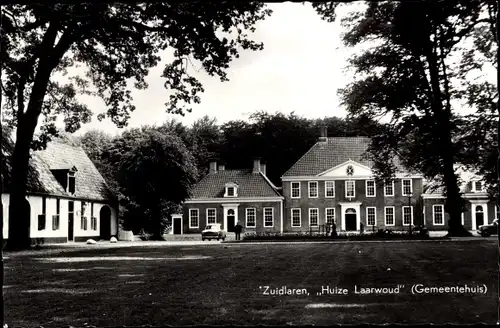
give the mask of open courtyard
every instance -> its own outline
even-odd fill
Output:
[[[466,241],[299,243],[287,244],[153,243],[129,246],[125,242],[108,248],[101,245],[53,248],[17,253],[5,253],[5,322],[11,327],[113,326],[172,325],[243,325],[271,324],[316,325],[378,323],[496,323],[498,316],[498,250],[496,238]],[[454,287],[447,290],[424,290],[425,287]],[[377,292],[366,288],[385,288]]]

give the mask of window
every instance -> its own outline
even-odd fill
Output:
[[[375,226],[376,224],[376,208],[374,207],[367,207],[366,210],[367,226]]]
[[[256,227],[256,209],[254,208],[247,208],[246,211],[246,227]]]
[[[199,210],[197,209],[190,209],[189,212],[189,228],[198,228],[199,226]]]
[[[206,210],[207,220],[207,224],[212,224],[216,223],[216,209],[214,208],[209,208]]]
[[[482,181],[473,181],[472,184],[473,184],[473,188],[472,191],[475,192],[481,192],[483,190]]]
[[[68,192],[72,194],[76,193],[75,192],[75,184],[76,186],[75,177],[75,172],[69,172],[68,175]]]
[[[309,184],[309,198],[317,198],[318,196],[318,182],[316,181],[311,181],[307,184]]]
[[[346,198],[355,197],[355,181],[349,180],[350,181],[345,181],[346,191]]]
[[[45,229],[46,223],[46,218],[45,214],[40,214],[42,215],[38,215],[38,230],[40,231]]]
[[[56,215],[53,215],[52,218],[52,230],[58,230],[60,226],[60,199],[56,199]]]
[[[375,181],[373,180],[367,180],[366,183],[366,196],[369,197],[375,197],[376,195]]]
[[[444,206],[442,205],[433,205],[433,224],[436,225],[444,225]]]
[[[310,208],[309,211],[309,225],[312,226],[317,226],[319,225],[318,218],[318,209],[316,208]]]
[[[91,217],[91,229],[95,231],[97,230],[97,218],[95,217]]]
[[[45,230],[46,224],[46,197],[42,197],[42,214],[38,215],[38,231]]]
[[[225,186],[225,192],[224,197],[238,197],[238,186],[236,183],[232,182],[228,182]]]
[[[390,181],[386,181],[384,184],[384,196],[394,196],[394,181],[392,180]]]
[[[408,196],[412,194],[412,180],[410,179],[402,179],[402,195],[404,196]]]
[[[292,220],[292,227],[300,227],[301,225],[301,209],[299,208],[293,208],[292,210],[291,208]]]
[[[86,216],[82,216],[81,219],[81,230],[87,230],[87,218]]]
[[[272,208],[264,208],[264,227],[273,227],[274,223],[274,209]]]
[[[326,208],[325,210],[326,224],[329,225],[333,225],[334,222],[335,224],[335,208]]]
[[[499,206],[497,205],[495,205],[495,219],[499,219]]]
[[[407,225],[413,224],[413,207],[411,206],[403,206],[402,209],[402,217],[403,225],[409,226]]]
[[[334,181],[325,181],[325,197],[328,198],[334,198],[335,196],[335,185]]]
[[[395,225],[394,214],[394,207],[385,207],[385,225],[388,226],[393,226]]]
[[[291,185],[291,198],[300,198],[300,182],[292,182]]]

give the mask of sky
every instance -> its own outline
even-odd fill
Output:
[[[200,79],[206,91],[201,95],[201,103],[193,105],[193,111],[184,116],[167,114],[165,104],[168,98],[168,92],[164,87],[164,80],[161,76],[164,62],[151,71],[147,79],[150,87],[146,90],[133,90],[134,103],[137,108],[131,115],[128,127],[138,127],[145,124],[160,124],[173,117],[188,126],[205,115],[216,118],[219,123],[237,119],[246,119],[250,113],[260,110],[271,112],[291,113],[310,118],[320,118],[328,116],[337,116],[342,117],[346,115],[337,95],[337,90],[345,86],[351,79],[346,67],[348,58],[353,50],[343,47],[341,40],[342,29],[338,19],[334,24],[323,21],[310,4],[290,3],[274,3],[267,6],[274,11],[272,15],[257,24],[252,40],[264,42],[264,50],[255,52],[242,50],[239,58],[234,60],[228,70],[229,81],[222,82],[216,77],[210,77],[197,67],[188,66],[188,73]],[[95,116],[106,108],[100,98],[82,97],[82,102],[88,105],[95,115],[91,123],[83,125],[77,135],[93,129],[100,129],[112,134],[120,133],[119,129],[108,119],[99,122]],[[351,9],[340,7],[338,13],[340,18]],[[168,54],[164,54],[162,58],[168,59]]]

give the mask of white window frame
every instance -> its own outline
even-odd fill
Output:
[[[199,213],[199,209],[197,208],[192,208],[190,209],[189,210],[189,228],[199,228],[199,220],[200,222]],[[192,212],[195,211],[196,213],[197,225],[195,226],[192,225],[192,219],[193,217]]]
[[[499,208],[498,205],[495,204],[494,206],[495,208],[495,215],[494,219],[497,219],[498,217],[499,210],[498,212]]]
[[[333,210],[333,219],[332,223],[335,223],[336,221],[336,216],[335,218],[336,213],[335,208],[325,208],[325,224],[328,224],[328,210]]]
[[[401,181],[402,196],[409,196],[413,194],[413,192],[412,179],[410,178],[402,178]],[[410,182],[410,193],[408,194],[407,195],[404,191],[405,188],[404,187],[404,182],[405,180],[409,180]]]
[[[395,188],[394,187],[394,180],[391,180],[390,182],[391,186],[392,194],[387,194],[386,186],[389,184],[386,182],[384,182],[384,196],[387,197],[393,197],[394,195]]]
[[[355,188],[355,180],[346,180],[345,183],[345,197],[348,198],[355,198],[355,193],[356,195]],[[353,187],[353,194],[352,196],[348,196],[348,184],[351,183],[352,183]]]
[[[233,182],[228,182],[230,183],[226,183],[225,188],[225,192],[224,197],[231,198],[239,197],[238,196],[238,186],[237,184]],[[233,195],[229,195],[229,189],[232,188],[233,188]]]
[[[206,221],[207,225],[210,224],[216,224],[217,222],[217,212],[216,208],[207,208],[206,211]],[[209,211],[212,210],[214,211],[214,222],[209,222]]]
[[[318,198],[319,196],[319,185],[318,181],[309,181],[308,184],[308,194],[309,198]],[[312,184],[316,184],[316,196],[311,196],[311,186]]]
[[[376,218],[377,216],[376,207],[366,207],[366,225],[369,226],[376,226],[377,224],[377,218]],[[373,209],[374,211],[374,224],[372,225],[369,224],[369,215],[368,211],[369,209]]]
[[[312,227],[318,227],[319,225],[319,209],[317,208],[309,208],[309,226]],[[312,225],[311,223],[312,213],[314,210],[316,213],[316,225]]]
[[[301,182],[293,181],[290,184],[291,198],[296,199],[300,199],[301,197]],[[298,196],[293,197],[294,184],[297,184],[298,186]]]
[[[442,226],[445,224],[444,207],[444,205],[436,204],[438,205],[433,205],[432,209],[433,215],[433,225]],[[442,216],[442,223],[436,223],[436,208],[441,208],[441,213],[440,213]]]
[[[384,222],[385,226],[395,226],[395,207],[393,206],[387,206],[385,207],[384,208]],[[391,224],[387,224],[387,209],[392,209],[392,215],[393,223]]]
[[[413,206],[402,206],[402,211],[401,215],[403,227],[404,226],[414,225],[414,219],[413,210]],[[405,208],[410,208],[410,224],[405,224],[404,219],[404,214]]]
[[[461,221],[463,227],[464,225],[464,220],[465,222],[464,217],[464,212],[462,212],[461,215]]]
[[[369,198],[376,197],[376,185],[375,180],[366,180],[365,183],[365,193],[366,197],[371,197]],[[368,192],[368,184],[369,182],[373,182],[373,195],[369,195]]]
[[[263,210],[263,226],[266,227],[274,227],[274,208],[272,207],[264,207]],[[266,225],[266,210],[271,210],[271,225]]]
[[[472,192],[483,192],[484,188],[484,184],[483,181],[476,179],[477,180],[472,180]],[[478,190],[476,187],[476,183],[478,183],[478,181],[481,185],[481,189]]]
[[[335,181],[333,180],[328,180],[330,181],[325,181],[325,198],[335,198]],[[328,196],[328,184],[331,183],[331,187],[333,190],[333,195]]]
[[[291,211],[291,227],[301,227],[301,208],[292,208]],[[299,225],[294,225],[294,211],[298,211],[298,213]]]
[[[245,211],[245,224],[246,228],[256,228],[257,217],[257,213],[256,208],[246,208]],[[252,209],[254,213],[253,214],[254,225],[252,226],[249,225],[249,211],[252,211]]]

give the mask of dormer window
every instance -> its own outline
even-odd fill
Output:
[[[236,183],[230,182],[225,185],[225,192],[224,197],[237,197],[238,193],[238,186]]]
[[[483,185],[482,181],[478,180],[473,180],[472,183],[472,191],[475,192],[482,192],[483,190]]]

